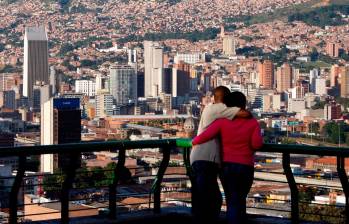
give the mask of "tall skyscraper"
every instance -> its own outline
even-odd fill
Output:
[[[340,83],[341,81],[340,88],[341,97],[345,98],[349,98],[349,66],[347,65],[348,66],[341,67],[341,78]]]
[[[49,81],[50,79],[49,84],[51,85],[52,89],[52,95],[54,96],[56,94],[57,90],[57,86],[56,84],[57,80],[56,75],[56,71],[53,65],[52,67],[51,65],[50,70],[50,74]]]
[[[110,93],[114,98],[116,102],[116,105],[125,105],[129,103],[131,101],[135,102],[137,99],[137,81],[136,70],[132,67],[128,65],[116,65],[110,67],[110,83],[109,90],[110,88]]]
[[[277,68],[277,91],[280,93],[285,91],[292,87],[292,68],[288,63],[284,63],[282,66]]]
[[[34,112],[36,112],[40,111],[41,107],[42,104],[49,100],[52,96],[52,86],[50,85],[42,85],[39,83],[37,83],[33,88],[32,107]]]
[[[326,53],[331,57],[338,57],[339,55],[339,44],[335,43],[327,43],[326,49]]]
[[[41,105],[41,145],[61,144],[68,143],[75,143],[81,141],[81,117],[80,102],[79,98],[53,98]],[[57,168],[63,165],[67,160],[66,158],[51,154],[47,154],[45,155],[41,155],[41,172],[47,172],[52,173]]]
[[[158,96],[163,90],[163,49],[158,42],[146,41],[144,41],[144,56],[145,78],[145,87],[144,89],[145,93],[145,97]]]
[[[137,50],[135,49],[128,49],[128,63],[129,65],[137,63]]]
[[[334,66],[333,64],[331,68],[330,79],[330,86],[333,87],[338,86],[339,83],[338,80],[341,69],[336,63]]]
[[[260,79],[260,85],[261,85],[266,89],[271,89],[273,88],[274,74],[274,66],[272,61],[270,60],[266,60],[262,63],[261,61],[258,65],[258,71]]]
[[[99,117],[106,117],[112,115],[113,115],[113,95],[110,94],[106,92],[98,93],[96,96],[96,116]]]
[[[172,95],[173,97],[184,96],[190,92],[190,65],[183,62],[178,63],[180,64],[175,64],[172,70]]]
[[[236,42],[234,37],[232,36],[224,36],[223,39],[223,54],[227,56],[232,56],[236,55]]]
[[[33,85],[38,81],[46,83],[44,84],[49,84],[49,77],[48,54],[48,41],[47,34],[44,27],[28,27],[25,29],[24,44],[24,62],[23,85],[23,95],[31,99],[33,94]]]
[[[0,91],[0,108],[4,108],[14,110],[16,109],[16,104],[15,91],[11,90],[7,91]]]

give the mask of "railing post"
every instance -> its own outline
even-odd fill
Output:
[[[9,201],[9,223],[11,224],[15,224],[19,221],[17,219],[18,203],[18,193],[20,189],[23,178],[25,173],[26,161],[26,156],[19,156],[17,173],[13,184],[11,189]]]
[[[172,148],[173,147],[167,147],[162,149],[163,158],[158,169],[157,175],[154,182],[152,187],[152,191],[154,195],[154,213],[160,213],[161,207],[161,184],[167,168],[169,164],[170,156]]]
[[[63,168],[63,172],[66,176],[62,185],[61,194],[61,223],[66,224],[70,223],[69,222],[69,196],[70,190],[72,187],[74,179],[76,174],[76,170],[78,167],[79,162],[81,158],[81,157],[80,153],[73,153],[72,155],[62,154],[62,158],[61,159],[65,161],[63,162],[68,162],[68,164],[61,164],[63,165],[62,170]],[[65,157],[67,158],[63,158],[63,156]]]
[[[298,190],[297,185],[294,178],[290,165],[290,154],[288,153],[283,153],[283,155],[282,159],[284,172],[286,176],[291,193],[291,220],[292,224],[296,224],[299,223],[299,205],[298,201],[299,199],[298,195]]]
[[[117,191],[117,185],[119,181],[121,173],[124,170],[125,166],[126,154],[126,150],[125,148],[121,148],[119,151],[118,156],[118,162],[114,170],[113,171],[113,178],[112,182],[109,186],[109,215],[108,215],[110,219],[116,219],[117,215],[116,213],[118,212],[116,211],[117,203],[116,197]]]
[[[349,188],[348,177],[346,173],[345,166],[345,158],[341,156],[337,156],[337,170],[340,180],[342,186],[346,201],[345,210],[346,217],[345,218],[347,224],[349,223]]]

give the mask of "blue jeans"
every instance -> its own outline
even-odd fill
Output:
[[[221,179],[225,194],[226,198],[228,224],[243,224],[247,223],[246,208],[246,198],[249,192],[253,182],[254,174],[254,167],[246,165],[234,163],[223,163],[221,175]]]
[[[213,162],[205,161],[195,161],[192,165],[192,211],[195,219],[195,223],[199,224],[208,223],[217,223],[221,209],[222,201],[222,197],[217,180],[219,172],[219,168],[217,164]]]

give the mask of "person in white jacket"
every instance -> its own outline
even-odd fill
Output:
[[[191,152],[190,159],[192,170],[192,210],[196,223],[215,223],[219,216],[221,209],[222,201],[222,197],[217,180],[221,159],[221,147],[219,137],[203,144],[198,145],[194,147]],[[220,86],[214,89],[214,104],[211,104],[205,107],[202,113],[198,129],[198,135],[202,133],[214,120],[221,118],[225,118],[232,119],[236,116],[241,117],[249,117],[251,116],[250,112],[243,110],[237,107],[227,107],[225,103],[231,91],[226,87]]]

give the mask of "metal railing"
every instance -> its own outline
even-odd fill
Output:
[[[117,188],[121,172],[125,169],[126,150],[132,149],[161,148],[162,159],[155,179],[153,183],[151,191],[154,199],[154,205],[153,209],[154,213],[160,213],[161,207],[161,185],[167,168],[169,164],[171,151],[176,148],[183,148],[183,159],[187,174],[191,178],[189,157],[191,145],[190,139],[165,139],[161,140],[125,141],[90,142],[59,145],[35,146],[12,148],[0,148],[0,157],[18,157],[18,169],[10,192],[9,213],[9,223],[18,223],[18,203],[17,199],[21,184],[25,175],[27,156],[47,154],[63,154],[72,161],[81,157],[81,153],[105,151],[118,151],[118,162],[113,172],[113,176],[109,189],[109,219],[117,219]],[[345,158],[349,156],[349,148],[339,148],[312,146],[272,144],[266,144],[258,151],[263,152],[282,153],[282,159],[283,169],[291,194],[291,219],[292,223],[300,223],[299,204],[299,194],[296,182],[290,166],[290,154],[302,154],[324,156],[333,156],[337,157],[337,171],[344,192],[346,205],[345,204],[346,223],[349,223],[348,213],[349,215],[349,188],[348,177],[345,168]],[[61,202],[61,223],[69,223],[69,193],[73,183],[76,171],[79,167],[75,163],[71,163],[63,170],[65,177],[62,185],[60,198]]]

